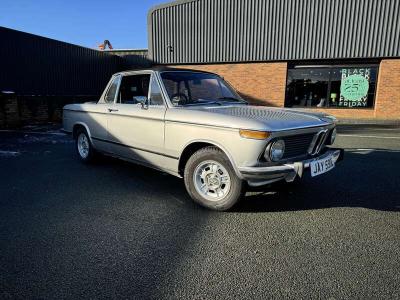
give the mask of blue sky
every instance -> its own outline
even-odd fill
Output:
[[[162,0],[122,0],[112,1],[100,0],[96,1],[92,0],[0,0],[0,26],[11,28],[63,41],[88,47],[95,48],[106,39],[110,40],[114,48],[147,48],[147,13],[152,6],[167,2]]]

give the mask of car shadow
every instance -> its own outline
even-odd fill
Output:
[[[311,178],[308,172],[302,180],[292,183],[280,183],[272,185],[264,192],[251,192],[234,208],[233,212],[274,212],[319,209],[338,207],[360,207],[369,209],[389,211],[400,211],[400,177],[397,172],[400,165],[400,151],[386,150],[346,150],[345,159],[332,171],[315,178]]]
[[[345,160],[337,165],[335,169],[326,174],[313,178],[306,172],[303,178],[293,183],[280,182],[258,190],[251,190],[246,195],[230,212],[242,213],[251,212],[275,212],[320,209],[336,207],[360,207],[371,209],[389,211],[400,211],[400,178],[397,174],[397,168],[400,164],[400,151],[386,150],[355,150],[347,149],[345,155]],[[103,157],[98,163],[112,167],[119,166],[127,172],[133,172],[145,181],[158,183],[158,190],[172,195],[190,210],[205,210],[192,202],[185,189],[183,180],[167,174],[128,162],[109,157]]]

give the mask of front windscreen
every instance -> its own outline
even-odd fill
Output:
[[[160,74],[167,92],[171,101],[174,106],[193,105],[209,104],[214,103],[229,103],[233,102],[238,103],[245,103],[236,92],[225,82],[217,75],[209,73],[182,71],[167,71]]]

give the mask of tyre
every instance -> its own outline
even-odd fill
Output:
[[[95,158],[96,153],[90,141],[90,139],[88,135],[86,130],[82,128],[81,128],[77,130],[76,137],[76,149],[78,156],[82,162],[87,163],[93,162]]]
[[[193,200],[203,206],[214,210],[223,211],[228,210],[236,204],[244,194],[245,182],[237,176],[228,158],[219,148],[209,146],[201,149],[194,153],[189,159],[186,164],[184,172],[184,178],[186,189]]]

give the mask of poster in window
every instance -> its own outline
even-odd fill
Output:
[[[371,68],[353,68],[349,69],[343,68],[341,71],[341,80],[340,93],[339,106],[344,107],[368,107],[368,94],[370,82],[371,74]]]

